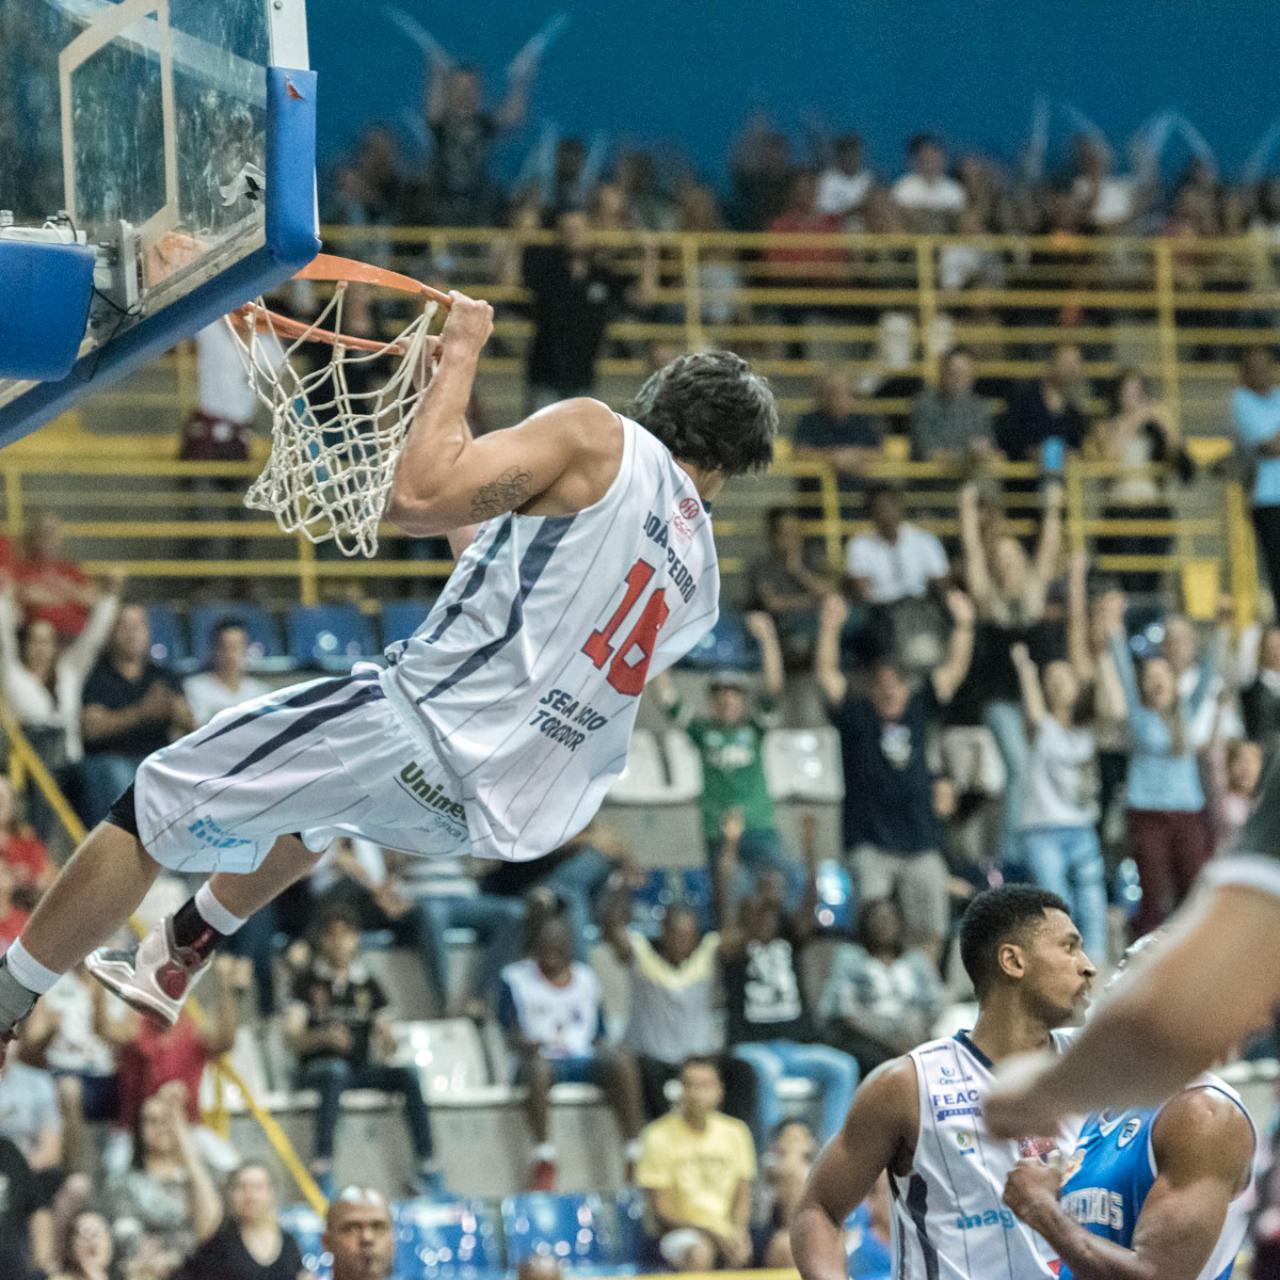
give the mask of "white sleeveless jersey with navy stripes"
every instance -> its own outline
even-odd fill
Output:
[[[1013,1216],[1002,1200],[1006,1178],[1021,1157],[1049,1152],[1057,1144],[1040,1139],[1007,1140],[990,1137],[982,1123],[982,1100],[993,1079],[992,1065],[962,1031],[955,1036],[927,1042],[909,1053],[917,1073],[920,1118],[912,1170],[907,1177],[891,1175],[894,1280],[1030,1280],[1057,1275],[1058,1260],[1048,1244]],[[1069,1152],[1073,1150],[1075,1132],[1060,1144]],[[1056,1046],[1066,1045],[1066,1034],[1054,1032]]]
[[[623,419],[624,445],[618,474],[601,500],[575,515],[538,517],[509,514],[484,524],[426,619],[411,639],[389,649],[382,687],[403,721],[456,779],[475,855],[514,860],[541,857],[587,825],[623,767],[644,682],[683,656],[716,622],[720,581],[710,517],[692,481],[658,440],[637,423]]]

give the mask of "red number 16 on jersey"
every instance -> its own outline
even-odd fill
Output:
[[[606,679],[613,688],[624,695],[637,696],[642,692],[660,629],[667,619],[670,611],[665,601],[665,590],[657,589],[648,599],[630,632],[616,650],[612,643],[615,634],[634,609],[639,598],[654,576],[655,567],[639,559],[626,574],[624,597],[604,628],[592,632],[582,650],[599,670],[611,661]],[[636,649],[634,661],[628,660]]]

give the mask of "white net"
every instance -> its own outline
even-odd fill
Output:
[[[314,543],[332,542],[346,556],[376,554],[379,528],[403,444],[422,395],[414,376],[422,362],[437,304],[429,299],[394,342],[365,349],[350,335],[344,343],[344,311],[350,306],[348,285],[342,281],[313,323],[287,346],[277,329],[285,329],[259,299],[250,314],[227,317],[253,388],[271,413],[272,435],[270,459],[243,499],[247,507],[273,513],[283,531],[302,534]],[[314,337],[322,329],[339,337],[329,350]],[[362,325],[366,311],[359,307]]]

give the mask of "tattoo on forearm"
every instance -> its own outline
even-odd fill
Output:
[[[531,497],[532,477],[530,472],[513,466],[504,471],[497,479],[476,489],[471,497],[470,516],[473,521],[483,521],[508,511],[518,509]]]

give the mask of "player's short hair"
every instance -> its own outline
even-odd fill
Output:
[[[661,441],[677,459],[707,471],[720,471],[730,476],[762,470],[770,464],[779,427],[777,403],[766,379],[754,371],[746,360],[731,352],[719,350],[684,354],[651,375],[642,385],[628,413]]]
[[[985,995],[997,973],[999,947],[1041,920],[1047,911],[1057,910],[1069,915],[1069,907],[1059,895],[1033,886],[1016,884],[984,891],[972,899],[961,920],[959,934],[962,963],[979,997]]]

